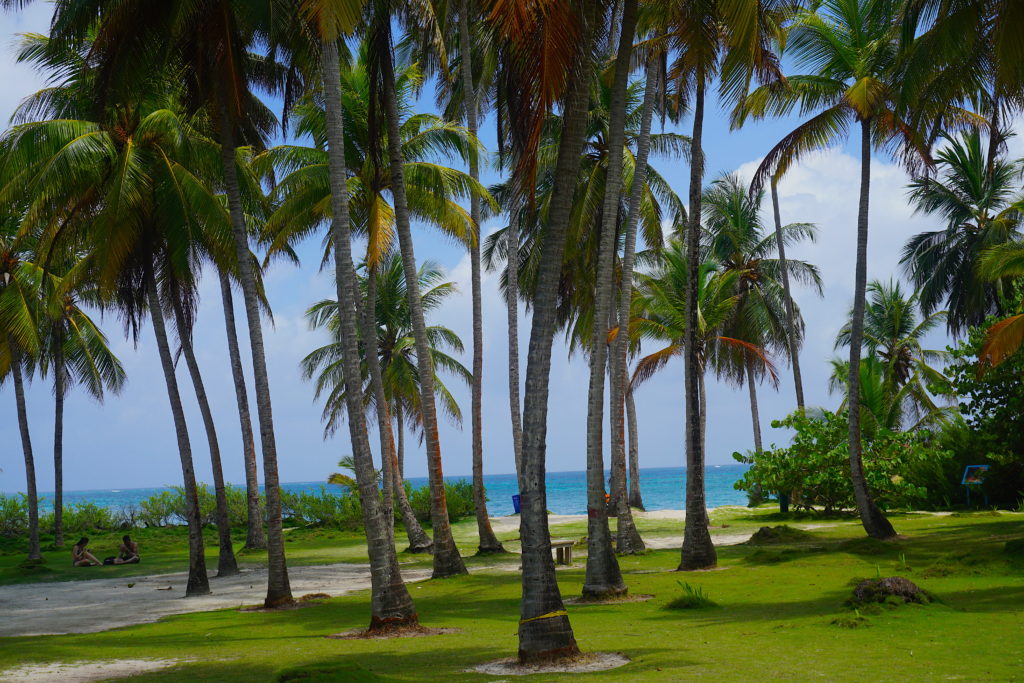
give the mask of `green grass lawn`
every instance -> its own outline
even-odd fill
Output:
[[[652,601],[568,607],[579,645],[586,651],[619,651],[633,659],[625,668],[584,676],[594,680],[677,680],[691,677],[712,680],[1020,680],[1024,675],[1024,555],[1004,552],[1006,542],[1024,538],[1024,513],[892,516],[903,538],[885,543],[867,540],[854,519],[783,518],[766,510],[731,510],[715,513],[713,533],[753,530],[765,524],[829,524],[793,536],[780,544],[721,547],[719,571],[677,574],[678,550],[663,550],[619,559],[631,593],[655,595]],[[177,667],[140,676],[140,681],[388,680],[457,679],[485,681],[496,677],[466,673],[466,668],[515,653],[520,576],[500,565],[517,561],[490,557],[469,562],[477,571],[466,577],[409,584],[424,625],[460,629],[454,634],[387,640],[331,640],[323,636],[367,625],[369,618],[366,591],[336,598],[314,607],[270,613],[242,613],[232,610],[176,616],[151,624],[88,635],[0,639],[0,670],[19,664],[126,658],[187,658]],[[857,616],[843,605],[856,578],[904,575],[938,597],[938,603],[863,610],[857,629],[834,624]],[[294,529],[289,547],[292,564],[358,560],[361,550],[358,534]],[[681,594],[680,580],[702,589],[718,607],[670,611],[665,605]],[[131,570],[181,569],[170,537],[163,539],[153,533],[153,560]],[[564,597],[579,595],[584,576],[583,561],[557,572]],[[679,524],[658,521],[641,527],[646,535],[679,535]],[[473,521],[458,523],[456,535],[466,552],[473,550]],[[585,534],[583,523],[554,527],[553,535],[570,538]],[[4,555],[0,559],[4,582],[12,582],[12,567],[21,556]],[[49,575],[53,579],[102,575],[55,567]]]

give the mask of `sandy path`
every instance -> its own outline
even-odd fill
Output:
[[[152,622],[168,615],[260,604],[265,597],[267,572],[265,568],[244,569],[239,575],[222,579],[210,578],[212,595],[184,599],[184,590],[188,574],[180,573],[132,577],[0,586],[0,637],[97,632],[123,626]],[[370,587],[369,566],[351,563],[288,568],[292,591],[296,597],[311,593],[326,593],[333,596]],[[430,569],[402,571],[406,581],[420,581],[430,577]]]

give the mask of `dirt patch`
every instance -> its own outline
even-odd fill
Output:
[[[599,599],[592,599],[579,596],[572,597],[564,600],[565,604],[580,606],[595,605],[617,604],[622,603],[645,602],[655,597],[654,595],[646,594],[627,594],[624,595]]]
[[[461,632],[456,628],[431,628],[418,625],[371,632],[364,629],[356,629],[326,636],[330,639],[349,640],[381,640],[395,638],[419,637],[450,634]]]
[[[587,653],[572,658],[561,660],[552,663],[520,664],[516,658],[508,658],[482,664],[469,670],[473,672],[502,676],[508,675],[515,676],[551,673],[588,673],[608,670],[620,667],[630,662],[629,658],[620,653]]]
[[[0,586],[0,637],[97,632],[120,627],[156,621],[167,615],[259,605],[266,595],[267,570],[263,568],[245,568],[235,576],[210,579],[211,595],[184,598],[187,573],[59,582],[50,582]],[[288,568],[294,595],[317,594],[341,595],[352,591],[370,588],[369,565],[340,563],[336,564]],[[401,572],[407,582],[426,580],[430,575],[430,569],[408,569]],[[87,621],[79,617],[84,613],[91,615]],[[304,605],[318,604],[313,600]]]
[[[21,683],[48,683],[58,680],[62,683],[82,683],[119,678],[126,678],[171,667],[179,664],[183,660],[169,659],[144,660],[140,659],[121,659],[95,662],[82,661],[74,662],[60,662],[45,664],[30,664],[0,672],[0,681],[5,683],[17,681]]]

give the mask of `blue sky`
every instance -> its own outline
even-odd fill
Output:
[[[145,330],[137,348],[125,340],[120,323],[110,316],[102,323],[129,375],[124,392],[100,405],[76,392],[67,400],[65,423],[65,486],[68,490],[172,485],[180,483],[180,470],[165,388],[150,330]],[[807,322],[807,337],[801,357],[807,403],[834,408],[840,399],[827,393],[828,361],[833,355],[833,340],[851,304],[859,164],[849,146],[817,154],[792,171],[779,187],[783,222],[813,222],[819,226],[819,242],[795,247],[790,255],[819,265],[826,284],[824,299],[798,287],[794,294]],[[320,244],[318,237],[300,247],[301,268],[279,261],[266,274],[267,293],[274,312],[274,326],[264,328],[282,481],[323,480],[349,450],[346,429],[330,441],[323,441],[319,405],[314,404],[312,386],[299,377],[298,360],[326,340],[321,333],[308,330],[302,314],[311,303],[333,295],[330,279],[318,271]],[[215,414],[228,481],[244,484],[235,400],[228,363],[219,290],[215,278],[202,280],[195,344]],[[485,472],[514,472],[508,415],[505,311],[497,289],[497,274],[484,274],[485,349],[484,392]],[[555,343],[548,431],[548,470],[584,469],[587,368],[582,358],[569,359],[560,337]],[[907,175],[885,158],[874,159],[869,278],[897,277],[899,250],[908,236],[935,225],[913,213],[906,200]],[[684,464],[682,362],[677,361],[637,391],[641,463],[646,468]],[[765,122],[731,133],[723,110],[710,106],[704,131],[708,179],[736,170],[749,177],[766,150],[795,124],[795,119]],[[709,378],[707,457],[710,464],[732,463],[731,452],[752,448],[752,428],[747,393]],[[19,15],[0,15],[0,118],[5,122],[21,98],[42,86],[40,75],[13,63],[11,46],[18,32],[47,30],[48,6],[40,2]],[[414,226],[417,258],[438,261],[462,291],[429,321],[453,327],[470,347],[469,260],[463,249],[422,226]],[[40,491],[52,490],[52,397],[49,385],[37,379],[30,385],[28,407]],[[12,389],[9,383],[0,392],[0,491],[24,491],[24,473]],[[786,443],[787,435],[771,428],[770,421],[785,416],[795,406],[791,375],[782,365],[780,388],[758,387],[765,444]],[[178,369],[188,420],[198,478],[211,481],[205,435],[184,366]],[[470,433],[445,422],[440,433],[446,475],[469,474],[471,465]],[[685,161],[651,160],[685,200],[689,172]],[[410,438],[406,469],[409,476],[425,475],[424,451]],[[457,388],[455,393],[469,420],[469,388]],[[521,320],[521,348],[525,354],[529,325]],[[930,346],[941,349],[949,340],[936,332]],[[678,131],[688,134],[690,121],[685,119]],[[483,134],[485,144],[494,139],[489,127]]]

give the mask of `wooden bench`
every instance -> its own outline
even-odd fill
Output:
[[[575,542],[571,540],[551,540],[551,548],[556,551],[556,563],[564,565],[572,565],[572,549]]]

